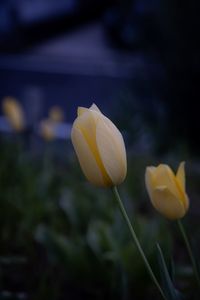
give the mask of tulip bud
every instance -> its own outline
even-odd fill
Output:
[[[94,103],[89,109],[80,107],[78,109],[78,115],[73,124],[71,135],[72,142],[83,172],[88,180],[95,185],[103,187],[109,187],[117,185],[123,182],[125,178],[127,170],[126,151],[122,135],[113,123],[106,117],[102,114]]]
[[[154,207],[162,214],[169,219],[173,220],[181,218],[185,215],[189,207],[189,200],[185,188],[185,173],[184,162],[180,163],[176,176],[173,172],[169,166],[161,163],[158,167],[151,166],[146,168],[145,181],[147,190],[151,201]]]

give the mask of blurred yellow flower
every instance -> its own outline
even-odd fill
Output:
[[[40,133],[43,138],[47,141],[52,141],[55,137],[55,127],[54,123],[50,120],[49,119],[45,119],[40,122]]]
[[[4,113],[13,129],[17,131],[22,131],[25,127],[25,119],[22,107],[18,101],[14,98],[10,97],[7,97],[3,99],[2,103],[2,107],[3,113]]]
[[[78,115],[73,124],[71,135],[72,142],[83,172],[88,180],[95,185],[103,187],[109,187],[117,185],[123,182],[126,176],[127,169],[126,152],[122,135],[113,123],[108,118],[103,115],[94,103],[89,109],[81,107],[78,108]]]
[[[64,120],[64,114],[62,109],[60,109],[62,108],[58,106],[54,106],[50,108],[49,113],[49,119],[52,121],[57,123],[58,122],[63,122]]]
[[[162,214],[169,219],[173,220],[181,218],[185,215],[189,207],[189,200],[185,188],[185,171],[184,162],[180,163],[176,176],[173,172],[169,166],[161,163],[158,167],[151,166],[146,168],[145,179],[146,187],[152,203],[155,208]]]

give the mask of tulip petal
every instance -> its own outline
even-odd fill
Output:
[[[102,117],[102,114],[98,113],[98,112],[87,109],[85,112],[78,116],[78,117],[74,122],[73,127],[74,127],[80,130],[84,138],[86,143],[87,143],[90,150],[102,174],[104,182],[104,185],[108,185],[109,186],[112,184],[110,178],[107,173],[103,164],[97,147],[96,140],[96,128],[97,120]]]
[[[176,178],[174,174],[169,166],[164,164],[160,164],[156,169],[155,176],[154,184],[154,188],[156,188],[158,186],[166,186],[176,198],[180,198],[181,196],[180,190],[178,188],[176,182]]]
[[[95,106],[97,105],[93,103],[89,109],[84,107],[78,107],[77,111],[77,115],[80,116],[84,113],[88,111],[88,110],[93,111],[97,111],[95,112],[101,113],[101,112],[97,106]]]
[[[99,153],[103,164],[106,170],[114,185],[120,184],[125,178],[127,170],[126,153],[125,147],[122,135],[114,124],[107,118],[104,116],[97,121],[96,134],[96,141]]]
[[[102,186],[104,183],[103,177],[98,165],[91,150],[82,133],[78,128],[74,127],[72,128],[71,137],[72,141],[75,151],[77,155],[83,172],[88,180],[94,184],[98,186]]]
[[[153,205],[159,212],[169,219],[173,220],[181,218],[185,215],[185,209],[183,203],[177,198],[175,196],[166,186],[159,186],[153,191],[152,196],[150,198]]]
[[[101,113],[100,109],[98,108],[96,104],[93,103],[91,107],[88,109]]]
[[[181,162],[178,169],[176,176],[176,178],[178,181],[184,192],[185,190],[185,162]]]
[[[176,182],[182,196],[181,198],[180,198],[183,203],[184,206],[187,211],[189,207],[189,200],[185,190],[185,162],[181,162],[178,169],[176,176]]]
[[[97,116],[98,118],[97,114],[87,109],[80,107],[78,109],[79,116],[74,122],[73,126],[77,128],[81,131],[90,147],[93,152],[96,152],[96,145],[95,141],[96,133],[95,127],[96,129]]]
[[[146,168],[145,177],[145,184],[148,192],[151,197],[152,195],[152,193],[154,189],[154,180],[156,167],[150,166]]]
[[[88,111],[88,108],[82,107],[78,107],[77,111],[77,115],[80,116],[84,113]]]
[[[186,212],[188,210],[189,206],[189,199],[187,194],[185,193],[187,192],[184,193],[183,202]]]

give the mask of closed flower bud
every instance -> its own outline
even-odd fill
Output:
[[[185,173],[184,162],[180,163],[176,176],[173,172],[169,166],[161,163],[158,167],[151,166],[146,168],[145,181],[147,190],[153,205],[159,212],[169,219],[174,220],[181,218],[185,215],[187,211],[189,206],[189,202],[188,197],[186,193],[185,186]]]
[[[106,117],[102,114],[94,103],[89,109],[80,107],[78,109],[78,115],[73,124],[71,135],[72,142],[83,172],[88,180],[95,185],[105,187],[109,187],[117,185],[123,182],[125,178],[127,170],[126,151],[122,135],[113,123]]]

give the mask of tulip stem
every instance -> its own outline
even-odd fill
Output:
[[[125,208],[121,199],[118,191],[116,187],[113,187],[113,192],[114,194],[120,209],[120,210],[129,229],[134,242],[140,254],[147,269],[152,279],[159,291],[163,298],[163,299],[167,300],[167,299],[158,281],[155,276],[151,267],[148,261],[142,248],[135,232],[132,226],[128,216],[126,212]]]
[[[200,289],[200,278],[198,270],[196,261],[192,251],[191,245],[190,245],[188,237],[184,228],[183,224],[180,219],[177,221],[178,225],[179,228],[183,238],[189,255],[193,268],[194,273],[199,287]]]

